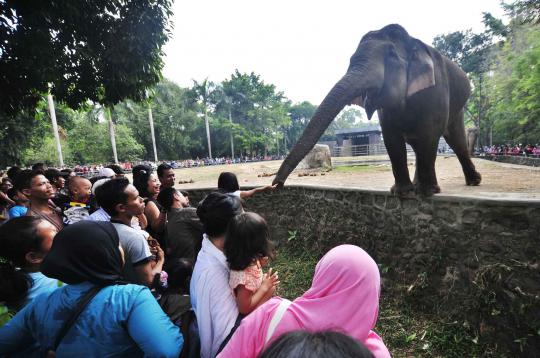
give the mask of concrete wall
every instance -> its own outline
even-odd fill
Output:
[[[245,206],[247,210],[258,212],[266,218],[271,227],[273,240],[280,244],[294,245],[302,249],[316,250],[322,254],[328,249],[342,243],[353,243],[365,248],[388,273],[383,278],[383,294],[392,295],[407,301],[423,312],[431,312],[446,320],[459,320],[476,330],[481,338],[492,340],[508,352],[520,352],[524,348],[527,355],[540,356],[540,337],[537,333],[540,323],[540,201],[492,199],[438,195],[426,200],[410,199],[400,200],[387,192],[310,186],[289,186],[279,191],[259,195],[248,200]],[[190,199],[193,204],[208,193],[210,189],[190,190]]]

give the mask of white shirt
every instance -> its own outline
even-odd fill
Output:
[[[193,309],[196,315],[200,338],[202,358],[214,358],[220,346],[232,329],[239,313],[233,291],[229,285],[229,268],[224,253],[213,245],[206,234],[204,234],[201,249],[197,257],[190,285],[191,301]]]

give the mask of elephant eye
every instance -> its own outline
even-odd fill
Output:
[[[387,56],[395,58],[398,58],[398,55],[394,47],[390,47],[387,52]]]

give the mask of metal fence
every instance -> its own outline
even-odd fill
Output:
[[[343,157],[362,156],[383,155],[387,154],[386,146],[382,143],[380,144],[364,145],[342,146],[336,146],[332,147],[331,152],[332,157]],[[412,148],[407,143],[406,148],[407,152],[413,152]]]

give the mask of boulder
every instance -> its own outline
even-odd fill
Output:
[[[301,162],[298,167],[300,169],[304,169],[321,168],[330,169],[332,168],[331,157],[330,149],[328,145],[316,144],[314,148],[309,152]]]

